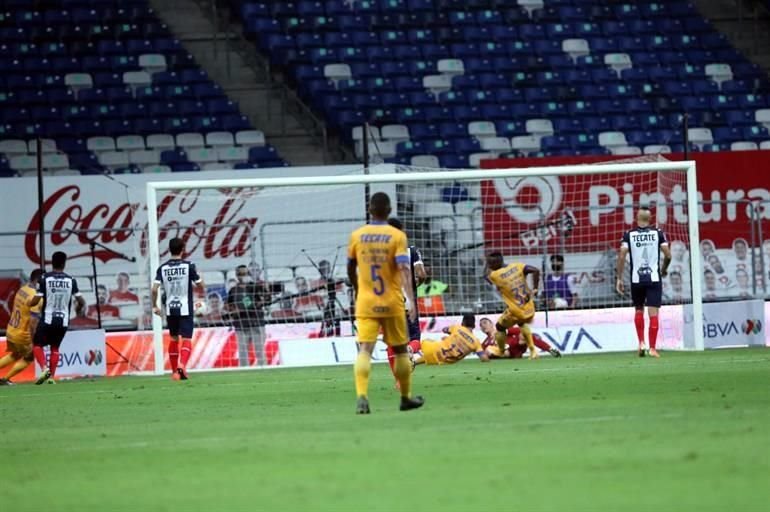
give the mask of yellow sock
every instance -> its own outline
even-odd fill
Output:
[[[356,396],[359,397],[363,396],[368,398],[368,388],[371,369],[371,355],[362,350],[358,354],[354,367],[355,382],[356,390]]]
[[[499,349],[501,353],[504,353],[507,346],[507,332],[496,331],[495,336],[495,340]]]
[[[5,377],[5,378],[9,380],[24,370],[30,363],[22,359],[22,360],[17,361],[15,365],[11,369]]]
[[[2,368],[15,361],[15,360],[12,354],[6,354],[4,357],[0,358],[0,368]]]
[[[411,398],[411,393],[412,369],[410,360],[408,354],[405,353],[401,354],[395,354],[394,365],[394,374],[399,384],[402,397]]]
[[[530,354],[530,358],[536,357],[538,356],[534,342],[533,336],[529,324],[525,324],[520,327],[520,331],[528,347]]]

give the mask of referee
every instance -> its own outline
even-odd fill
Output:
[[[416,246],[410,245],[408,248],[409,252],[412,277],[413,295],[416,301],[418,283],[422,283],[427,275],[421,253]],[[420,341],[421,335],[419,316],[419,310],[415,304],[415,310],[417,311],[417,315],[414,321],[409,320],[408,315],[407,318],[409,341]],[[403,232],[404,230],[403,224],[398,218],[392,217],[387,221],[389,225]]]

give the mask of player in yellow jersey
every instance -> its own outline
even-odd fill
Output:
[[[534,318],[535,312],[534,298],[537,294],[537,290],[540,280],[540,272],[538,268],[520,263],[512,263],[505,265],[502,253],[494,252],[487,256],[488,279],[499,291],[506,306],[505,310],[498,320],[495,337],[500,353],[504,353],[507,343],[507,330],[514,325],[518,325],[529,350],[529,358],[534,359],[538,357],[533,338],[532,332],[529,325]],[[526,278],[532,274],[533,287],[531,290]]]
[[[371,357],[380,329],[382,329],[384,341],[395,353],[393,372],[398,382],[401,395],[400,411],[420,408],[425,400],[421,397],[411,397],[411,362],[407,350],[408,341],[406,319],[404,315],[404,292],[408,299],[408,316],[413,322],[416,318],[416,303],[413,291],[409,254],[406,234],[386,223],[391,211],[390,199],[386,193],[378,192],[371,196],[368,206],[372,221],[351,233],[348,251],[348,276],[353,286],[356,298],[355,309],[359,348],[359,352],[354,367],[357,401],[356,414],[369,414],[368,387],[371,368]]]
[[[4,378],[0,378],[0,385],[9,385],[13,377],[25,369],[33,360],[32,343],[42,303],[30,308],[27,303],[37,294],[37,284],[42,272],[39,268],[31,272],[29,281],[16,292],[13,303],[13,307],[6,331],[7,349],[7,354],[0,359],[0,369],[12,363],[15,363]]]
[[[413,360],[415,365],[423,364],[430,365],[436,365],[453,364],[460,361],[472,353],[476,354],[482,362],[486,362],[490,360],[480,342],[473,333],[475,325],[475,316],[471,314],[464,314],[461,325],[453,325],[446,331],[448,335],[440,341],[423,341],[420,345],[421,353],[416,353]]]

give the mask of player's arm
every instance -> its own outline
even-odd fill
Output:
[[[427,273],[422,256],[420,251],[415,246],[415,261],[413,262],[414,272],[415,276],[417,280],[417,284],[421,284],[427,277]]]
[[[627,245],[623,244],[618,252],[618,256],[616,266],[616,290],[620,295],[624,295],[624,290],[623,275],[625,264],[626,257],[629,250]]]
[[[75,309],[77,314],[80,315],[84,314],[86,306],[86,302],[81,293],[78,286],[77,281],[73,278],[72,283],[73,288],[72,290],[76,303]]]
[[[401,278],[401,284],[407,298],[408,316],[411,321],[416,321],[417,317],[417,310],[416,299],[414,295],[411,267],[407,239],[402,232],[396,240],[397,245],[395,249],[395,259]]]
[[[398,267],[400,273],[404,291],[408,302],[408,314],[411,321],[416,321],[416,300],[414,296],[412,277],[409,261],[399,260],[397,257]]]
[[[200,290],[205,290],[205,284],[202,278],[197,271],[195,264],[190,263],[190,278],[193,284]]]
[[[151,301],[153,308],[153,313],[161,317],[162,312],[158,305],[158,295],[160,286],[160,282],[155,281],[153,284],[151,290]]]
[[[490,362],[491,360],[490,356],[489,356],[485,350],[481,350],[481,351],[476,352],[476,354],[478,358],[481,362]]]
[[[349,258],[347,265],[347,275],[353,289],[354,293],[354,298],[356,298],[358,293],[357,263],[357,260],[354,258]]]
[[[664,233],[660,231],[659,239],[661,240],[660,247],[661,252],[663,252],[664,256],[663,264],[662,264],[660,276],[663,277],[667,276],[669,266],[672,260],[672,257],[670,247]]]
[[[525,276],[532,276],[532,281],[533,285],[532,292],[533,298],[538,294],[540,283],[540,278],[541,274],[540,270],[536,267],[528,265],[525,265],[523,272]]]
[[[39,305],[43,299],[44,295],[44,280],[42,277],[37,284],[37,288],[35,296],[30,299],[27,304],[28,307],[33,308]]]

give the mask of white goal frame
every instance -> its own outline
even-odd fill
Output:
[[[146,184],[146,203],[147,207],[149,255],[151,272],[160,265],[159,230],[157,211],[157,191],[252,187],[256,188],[381,184],[396,183],[400,184],[445,181],[477,181],[516,177],[541,176],[573,176],[620,173],[632,173],[686,171],[686,187],[693,323],[695,350],[704,350],[700,244],[698,222],[698,211],[699,207],[696,178],[696,165],[694,161],[674,162],[652,162],[615,164],[611,163],[501,169],[479,169],[443,170],[408,173],[397,173],[397,164],[377,164],[377,174],[367,174],[273,178],[246,178],[176,181],[151,181]],[[164,374],[164,355],[162,337],[162,321],[157,315],[153,315],[154,374]]]

